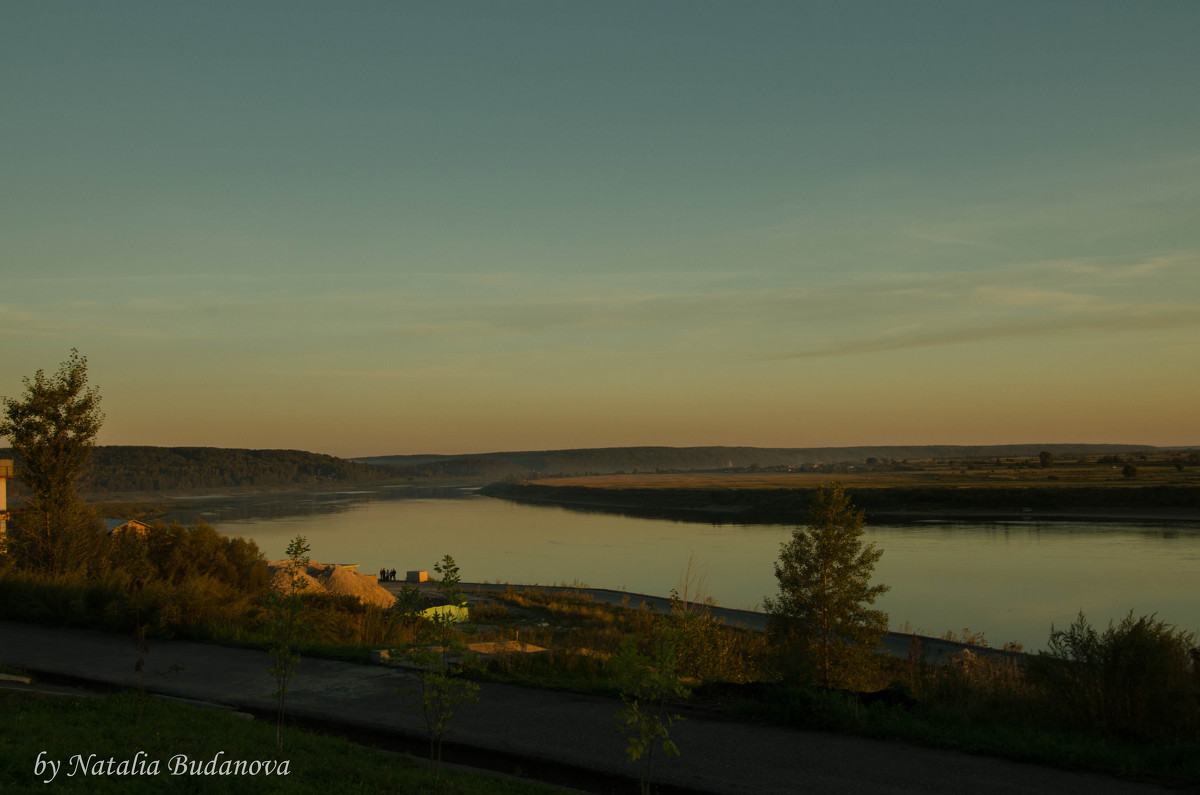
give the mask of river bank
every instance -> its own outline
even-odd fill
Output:
[[[516,591],[531,591],[557,594],[592,602],[656,611],[665,614],[671,612],[671,602],[669,597],[587,586],[568,586],[474,582],[462,582],[461,587],[468,604],[473,605],[488,602],[488,595]],[[919,649],[925,662],[932,664],[940,663],[966,650],[980,656],[1023,665],[1026,655],[1022,652],[962,642],[911,632],[887,631],[881,639],[882,652],[901,660],[910,659],[915,649]],[[766,632],[767,615],[761,611],[725,607],[718,605],[704,605],[709,614],[727,626]],[[380,581],[379,586],[397,597],[406,584],[401,581]],[[431,581],[419,585],[418,590],[427,595],[437,595],[436,584]]]
[[[896,523],[935,520],[958,521],[1012,521],[1017,520],[1123,522],[1200,522],[1200,487],[1155,485],[1143,487],[1062,486],[972,487],[873,487],[847,486],[846,491],[869,520]],[[479,492],[485,495],[530,505],[550,505],[577,511],[611,513],[640,518],[654,518],[711,524],[802,524],[815,488],[714,489],[710,488],[595,488],[584,486],[559,486],[539,482],[490,484]]]

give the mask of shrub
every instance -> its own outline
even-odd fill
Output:
[[[955,716],[954,720],[965,719],[987,722],[1027,722],[1031,713],[1030,687],[1019,664],[1015,661],[964,649],[939,664],[910,663],[907,687],[927,708],[945,717]]]
[[[672,627],[678,638],[678,667],[681,676],[702,681],[748,682],[759,679],[762,663],[766,656],[766,641],[760,633],[749,633],[725,626],[724,620],[713,616],[710,605],[704,603],[684,602],[674,588],[671,594],[671,611],[663,620]]]
[[[1082,613],[1066,630],[1051,630],[1048,650],[1029,660],[1029,679],[1042,687],[1047,700],[1046,709],[1068,723],[1112,735],[1146,739],[1160,739],[1197,732],[1200,727],[1200,687],[1195,634],[1177,629],[1151,615],[1134,619],[1132,611],[1118,624],[1100,632],[1090,625]]]

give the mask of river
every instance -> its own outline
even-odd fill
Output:
[[[428,492],[393,490],[389,492],[347,492],[274,499],[236,510],[217,498],[200,516],[225,534],[252,537],[270,559],[280,559],[289,540],[299,534],[308,539],[314,561],[360,564],[360,571],[427,569],[447,553],[455,557],[465,580],[514,583],[577,584],[664,595],[677,585],[690,556],[706,578],[706,592],[724,606],[755,610],[775,589],[772,565],[792,527],[780,525],[713,525],[580,512],[554,507],[522,505],[454,490]],[[1064,628],[1082,610],[1098,628],[1129,613],[1150,614],[1191,631],[1200,629],[1200,525],[1013,521],[984,523],[948,522],[867,525],[866,539],[884,551],[873,580],[891,586],[877,605],[890,614],[891,628],[939,635],[947,630],[984,632],[991,646],[1017,640],[1029,651],[1045,647],[1051,624]]]

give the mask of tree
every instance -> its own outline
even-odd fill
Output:
[[[478,702],[479,684],[461,677],[461,671],[451,664],[452,656],[461,660],[459,667],[466,662],[465,646],[452,630],[458,618],[453,610],[434,614],[430,620],[436,645],[411,649],[406,655],[409,661],[419,669],[414,687],[409,689],[408,696],[424,722],[430,745],[430,758],[435,766],[435,777],[440,778],[443,740],[460,705]],[[462,607],[465,602],[460,586],[460,571],[452,556],[447,554],[433,569],[440,577],[436,588],[451,608]]]
[[[277,720],[277,748],[283,748],[286,695],[290,679],[294,676],[300,658],[295,648],[297,636],[302,624],[303,600],[302,592],[306,589],[308,584],[305,578],[310,560],[308,554],[310,547],[303,536],[298,535],[289,544],[286,551],[288,560],[283,571],[282,587],[269,590],[264,603],[271,622],[271,643],[269,651],[273,664],[268,671],[275,679],[278,688],[273,695],[278,699]]]
[[[435,573],[439,575],[437,586],[439,593],[448,604],[459,608],[464,604],[464,600],[460,585],[461,581],[460,569],[452,557],[448,553],[441,561],[435,564],[434,569]]]
[[[1136,478],[1138,474],[1138,470],[1137,466],[1130,462],[1125,464],[1122,471],[1123,477],[1130,479]]]
[[[889,586],[870,584],[874,566],[883,552],[862,541],[864,515],[855,509],[840,484],[819,487],[811,507],[806,528],[795,528],[791,540],[781,544],[780,560],[773,566],[779,586],[778,597],[764,599],[768,639],[786,678],[816,681],[826,687],[855,685],[859,674],[871,667],[874,653],[887,629],[888,614],[870,607]]]
[[[1038,455],[1040,466],[1043,468],[1049,468],[1055,463],[1055,455],[1049,451],[1043,450]]]
[[[690,696],[690,690],[679,680],[678,653],[679,635],[677,626],[667,622],[658,622],[649,656],[638,651],[636,637],[626,637],[621,643],[619,652],[611,661],[618,680],[623,707],[616,716],[627,739],[626,754],[631,762],[640,762],[639,774],[640,792],[649,795],[655,744],[659,745],[666,756],[679,756],[679,749],[669,736],[672,725],[683,718],[672,711],[672,701]]]
[[[24,377],[25,394],[22,399],[3,397],[4,417],[0,424],[0,435],[7,436],[18,458],[18,475],[30,493],[9,534],[8,549],[13,561],[20,567],[55,574],[86,568],[96,550],[98,521],[95,513],[78,494],[78,481],[91,457],[104,416],[99,409],[100,396],[96,386],[88,386],[86,358],[73,349],[70,356],[51,377],[39,369],[32,380]]]

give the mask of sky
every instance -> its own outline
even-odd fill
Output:
[[[302,449],[345,456],[649,445],[796,446],[1029,443],[1200,444],[1200,50],[1200,2],[658,2],[110,2],[2,3],[0,11],[0,395],[19,397],[24,376],[56,369],[75,347],[86,357],[107,418],[98,443]]]

